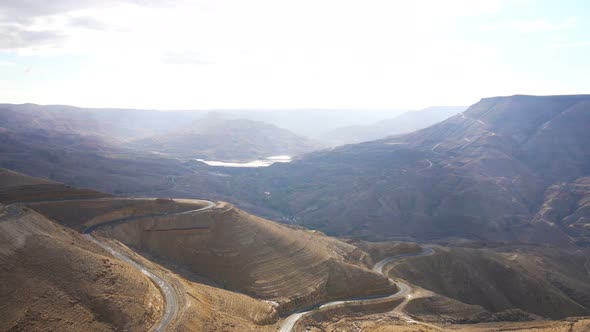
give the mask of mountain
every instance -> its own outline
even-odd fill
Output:
[[[517,96],[482,99],[464,112],[433,126],[408,134],[311,153],[291,163],[273,166],[230,177],[223,182],[200,178],[199,183],[214,182],[207,185],[221,196],[248,206],[256,206],[258,212],[271,211],[280,213],[286,220],[335,234],[375,237],[407,236],[423,239],[454,237],[500,241],[533,241],[559,244],[576,243],[583,232],[570,232],[562,222],[547,223],[535,222],[535,216],[542,207],[547,188],[562,182],[571,182],[590,173],[590,132],[586,129],[590,119],[590,95],[560,96]],[[583,218],[588,218],[587,211],[582,209]]]
[[[65,154],[94,154],[90,159],[97,159],[105,156],[116,159],[131,157],[135,159],[148,158],[171,159],[201,159],[231,161],[249,161],[275,156],[294,156],[317,149],[319,144],[281,128],[263,122],[229,118],[219,113],[211,113],[204,116],[201,112],[161,111],[121,109],[88,109],[57,105],[44,106],[31,104],[14,105],[10,104],[0,104],[0,151],[7,153],[19,152],[34,158],[54,153],[54,159],[60,159]],[[31,174],[47,176],[47,173],[37,173],[30,169],[22,169]],[[29,150],[36,153],[27,154]],[[17,163],[23,160],[13,160]],[[17,168],[13,165],[4,165]]]
[[[138,195],[157,193],[176,187],[175,178],[189,175],[196,170],[206,168],[204,164],[185,161],[196,157],[189,155],[185,158],[180,153],[185,150],[174,151],[180,155],[157,153],[149,149],[134,148],[134,142],[146,138],[146,142],[155,142],[145,137],[174,137],[174,133],[191,135],[191,131],[186,130],[188,124],[201,117],[201,113],[187,112],[172,112],[117,109],[86,109],[67,106],[43,106],[31,104],[15,105],[3,103],[0,107],[0,166],[74,185],[93,188],[112,193],[132,193]],[[222,156],[230,160],[288,153],[296,154],[307,150],[313,143],[284,130],[262,123],[238,120],[217,122],[210,118],[206,123],[195,122],[195,126],[204,130],[208,134],[198,139],[200,143],[206,142]],[[198,192],[178,193],[174,195],[195,197]],[[190,145],[181,141],[172,141],[182,147],[190,149]],[[229,142],[228,137],[234,138]]]
[[[50,146],[42,139],[43,145],[29,144],[20,139],[0,140],[0,165],[75,185],[90,187],[111,192],[174,197],[204,197],[229,201],[251,212],[320,230],[333,235],[350,235],[375,239],[397,237],[424,239],[459,238],[489,241],[518,241],[564,245],[584,245],[588,242],[585,221],[588,217],[580,185],[590,173],[590,152],[588,132],[590,96],[518,96],[484,98],[464,112],[425,129],[384,139],[312,152],[291,162],[255,169],[229,169],[129,150],[120,150],[103,153],[85,149],[67,151],[56,144]],[[84,140],[72,139],[76,144]]]
[[[266,158],[272,156],[296,156],[319,148],[319,144],[281,128],[263,122],[241,119],[229,119],[217,114],[213,113],[194,121],[190,125],[165,134],[133,142],[130,146],[137,149],[147,151],[153,151],[167,155],[181,156],[187,158],[197,158],[213,160],[234,161],[248,161]]]
[[[468,107],[460,106],[436,106],[417,111],[409,111],[390,119],[386,119],[367,125],[357,125],[339,128],[328,132],[321,136],[322,141],[327,142],[333,146],[356,143],[375,140],[394,135],[412,132],[427,127],[444,120],[465,110]]]
[[[393,109],[314,109],[304,108],[302,109],[269,109],[265,110],[247,109],[237,109],[217,110],[230,118],[237,119],[245,119],[265,122],[288,130],[300,135],[314,139],[321,140],[323,134],[329,131],[344,127],[355,125],[368,125],[374,122],[394,117],[403,113],[403,110]]]
[[[0,294],[3,300],[0,310],[0,330],[150,330],[166,321],[164,329],[216,331],[223,330],[283,331],[292,317],[303,317],[292,325],[296,331],[335,324],[341,330],[370,326],[385,330],[436,331],[442,326],[463,331],[505,329],[519,331],[531,326],[538,328],[564,326],[585,329],[588,319],[563,317],[590,313],[587,249],[500,245],[465,242],[465,246],[426,245],[393,241],[367,242],[356,239],[340,240],[303,227],[287,226],[251,215],[227,203],[187,199],[137,198],[110,195],[0,169],[0,261],[6,268],[0,270]],[[585,185],[585,180],[576,180],[573,184],[548,191],[548,201],[554,190],[566,192]],[[382,261],[383,274],[374,268]],[[304,317],[304,308],[316,308]],[[562,320],[538,320],[542,317]]]
[[[0,104],[0,127],[13,132],[24,133],[72,135],[99,138],[108,142],[125,142],[132,139],[137,139],[167,132],[185,124],[199,117],[200,113],[192,112],[164,111],[125,109],[114,109],[84,108],[62,105],[10,104]]]

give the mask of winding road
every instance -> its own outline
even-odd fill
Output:
[[[152,331],[157,332],[165,331],[176,315],[178,311],[178,298],[175,290],[167,281],[146,268],[145,266],[141,265],[122,253],[114,249],[109,245],[98,240],[90,234],[84,234],[83,236],[89,240],[102,248],[117,258],[129,264],[134,268],[140,271],[150,279],[160,289],[165,301],[165,308],[161,319],[156,325],[152,327]]]
[[[127,263],[145,275],[161,290],[165,303],[164,312],[159,322],[152,327],[151,331],[158,332],[164,332],[177,315],[179,306],[179,300],[175,288],[157,272],[150,269],[104,242],[92,236],[92,232],[99,228],[104,226],[124,223],[149,217],[155,217],[191,214],[211,209],[216,206],[215,202],[199,200],[208,204],[204,207],[187,211],[121,218],[89,227],[83,232],[83,236],[115,257]],[[280,328],[279,332],[292,332],[297,322],[305,316],[315,310],[321,310],[337,306],[356,304],[369,304],[375,301],[381,301],[385,299],[394,299],[406,297],[411,289],[409,285],[401,281],[395,281],[388,277],[391,282],[396,284],[398,288],[397,292],[388,296],[368,297],[328,302],[303,311],[294,313],[287,317]],[[424,247],[421,253],[414,253],[402,254],[386,258],[374,264],[373,271],[386,276],[384,269],[389,263],[405,258],[432,255],[434,251],[431,247]],[[16,203],[5,206],[5,213],[0,216],[0,221],[16,218],[24,213],[24,204],[38,204],[46,202],[28,202],[26,203]],[[98,200],[120,199],[122,198],[103,198]],[[64,201],[51,201],[55,203]],[[90,201],[91,200],[77,200],[79,201]]]
[[[430,168],[434,165],[433,164],[429,159],[425,159],[425,160],[429,165],[417,171],[417,172],[421,172]]]
[[[123,218],[114,220],[87,228],[84,232],[84,237],[101,247],[110,253],[115,257],[129,264],[136,269],[140,271],[150,279],[161,290],[165,303],[165,308],[162,317],[158,323],[152,327],[151,331],[156,332],[162,332],[166,330],[177,314],[179,305],[178,296],[173,286],[155,271],[150,271],[148,267],[140,264],[121,252],[115,249],[108,244],[101,241],[92,236],[91,232],[103,226],[124,223],[148,217],[155,217],[190,214],[211,209],[217,205],[213,202],[200,200],[202,202],[206,202],[207,206],[197,209],[187,211],[172,213],[166,213],[155,215],[131,217]]]
[[[91,235],[92,231],[104,226],[124,223],[149,217],[156,217],[176,215],[183,215],[196,213],[211,209],[217,205],[213,202],[204,200],[194,200],[207,203],[205,207],[187,211],[166,213],[122,218],[113,220],[86,228],[83,233],[84,237],[105,250],[115,257],[127,263],[145,275],[160,289],[164,299],[165,305],[164,312],[159,322],[152,327],[150,331],[157,332],[164,332],[176,316],[178,312],[179,304],[178,296],[173,286],[155,271],[135,261],[123,253],[117,250],[108,244],[99,240]],[[5,206],[5,213],[0,216],[0,221],[17,218],[25,212],[24,207],[25,204],[39,204],[53,202],[59,202],[109,200],[132,199],[138,198],[112,197],[114,198],[86,199],[77,200],[45,201],[20,203],[16,203]]]
[[[401,281],[395,281],[388,277],[384,272],[385,266],[392,262],[409,257],[417,257],[430,255],[434,253],[434,250],[430,247],[424,247],[421,253],[414,253],[402,254],[385,258],[374,265],[373,270],[374,271],[383,275],[398,286],[398,291],[395,293],[387,296],[358,298],[347,300],[335,301],[326,303],[312,309],[302,311],[294,313],[287,317],[278,332],[292,332],[297,322],[305,316],[315,310],[320,310],[337,306],[355,304],[369,304],[375,301],[381,301],[385,299],[395,299],[407,296],[411,288],[409,285]]]

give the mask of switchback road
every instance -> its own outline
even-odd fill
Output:
[[[398,286],[398,291],[392,295],[380,297],[375,297],[357,298],[349,300],[334,301],[323,304],[316,308],[295,313],[292,314],[286,318],[278,332],[292,332],[297,322],[302,318],[314,310],[320,310],[332,307],[346,305],[362,305],[369,304],[375,301],[381,301],[385,299],[394,299],[406,297],[411,289],[409,285],[401,281],[394,281],[388,277],[389,280]],[[409,257],[414,257],[425,256],[433,254],[434,250],[429,247],[424,247],[421,253],[406,254],[402,254],[386,258],[376,263],[373,268],[373,271],[384,275],[387,277],[384,273],[385,266],[392,262]]]
[[[181,212],[164,213],[153,215],[136,216],[117,219],[89,227],[83,232],[83,236],[90,241],[99,246],[112,255],[136,269],[148,277],[161,291],[165,304],[164,312],[159,322],[152,327],[151,331],[156,332],[165,332],[167,328],[177,315],[179,306],[178,296],[173,286],[156,271],[152,270],[138,262],[137,262],[108,244],[92,236],[92,232],[97,229],[104,226],[125,223],[149,217],[155,217],[192,214],[215,208],[216,204],[210,201],[196,200],[195,201],[208,203],[205,207]],[[79,201],[79,202],[99,200],[119,200],[128,198],[114,197],[112,198],[88,199],[53,201],[47,201],[16,203],[4,206],[4,212],[0,217],[0,222],[16,218],[25,213],[24,205],[32,204],[53,203]],[[137,198],[129,198],[133,200],[141,200]],[[151,200],[153,199],[145,198]]]

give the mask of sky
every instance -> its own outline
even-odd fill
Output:
[[[0,102],[13,103],[66,104],[87,107],[118,107],[160,109],[287,108],[377,108],[414,109],[437,105],[469,105],[484,97],[519,94],[590,94],[590,1],[483,0],[411,1],[379,0],[213,0],[209,1],[159,0],[1,0],[0,5]]]

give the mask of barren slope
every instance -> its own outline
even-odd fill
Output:
[[[543,203],[533,220],[534,223],[545,224],[558,227],[565,233],[576,239],[576,243],[586,247],[590,246],[590,177],[583,177],[571,182],[565,182],[554,185],[548,188],[545,194]]]
[[[358,248],[311,231],[291,229],[273,222],[252,216],[229,205],[221,204],[217,208],[194,215],[189,214],[148,218],[134,222],[103,227],[98,232],[102,235],[115,238],[126,244],[165,260],[170,260],[196,274],[208,277],[225,288],[240,291],[255,297],[279,302],[281,312],[303,307],[330,299],[360,295],[388,293],[395,289],[386,279],[367,268],[366,263],[368,257]],[[358,287],[351,288],[352,282]]]
[[[98,247],[89,242],[78,233],[53,223],[35,212],[30,211],[16,218],[0,219],[0,299],[0,330],[27,331],[48,329],[66,331],[147,330],[159,317],[162,304],[159,290],[140,272],[118,261]]]
[[[402,261],[392,264],[389,274],[410,281],[414,284],[436,293],[444,295],[467,304],[479,305],[493,312],[517,308],[543,317],[558,318],[590,314],[590,285],[584,265],[587,261],[588,252],[567,251],[554,248],[541,249],[537,248],[524,247],[506,250],[451,248],[437,248],[435,255],[416,258],[410,261]]]
[[[378,332],[438,332],[442,331],[449,332],[495,332],[499,331],[524,332],[587,332],[590,328],[590,319],[586,318],[572,319],[556,321],[549,321],[545,320],[528,322],[501,322],[474,324],[438,325],[423,324],[419,322],[407,322],[394,315],[388,314],[375,314],[371,315],[350,317],[338,317],[326,322],[316,323],[307,331],[311,332],[330,331],[355,331]]]
[[[483,99],[464,112],[431,127],[408,134],[311,153],[289,164],[277,165],[225,178],[200,178],[194,181],[214,190],[218,195],[249,207],[260,206],[257,211],[277,211],[288,219],[329,233],[382,238],[389,236],[409,236],[424,239],[455,237],[508,241],[521,240],[536,242],[551,241],[555,244],[571,244],[570,234],[566,234],[558,228],[531,222],[541,204],[545,190],[550,186],[564,181],[568,182],[590,174],[590,139],[587,125],[590,121],[590,95],[571,96],[514,96]]]
[[[117,247],[161,273],[178,290],[181,311],[175,325],[202,329],[209,322],[216,328],[231,326],[256,326],[266,329],[278,319],[277,312],[283,313],[331,299],[376,294],[390,294],[396,287],[382,276],[370,271],[371,260],[366,253],[356,247],[325,236],[318,232],[290,228],[247,214],[224,202],[209,210],[196,211],[206,205],[202,201],[159,199],[135,199],[106,196],[98,193],[28,178],[29,182],[13,180],[6,182],[25,185],[2,188],[4,202],[10,203],[25,198],[29,214],[52,226],[31,244],[31,252],[20,252],[19,260],[36,262],[37,250],[50,267],[41,265],[40,270],[28,271],[28,279],[59,279],[60,287],[70,282],[78,297],[99,297],[107,291],[73,283],[73,275],[80,284],[88,280],[79,274],[69,275],[70,270],[91,269],[78,261],[93,265],[93,259],[86,256],[79,246],[90,247],[99,252],[103,251],[80,237],[79,233],[90,228],[100,235],[118,240],[141,252],[144,257],[138,256],[115,241],[110,245]],[[117,261],[116,265],[126,270],[108,273],[113,301],[105,300],[104,305],[93,304],[93,310],[105,310],[113,316],[112,306],[119,306],[118,297],[131,297],[117,288],[128,278],[117,274],[127,271],[138,273],[132,266]],[[4,233],[8,242],[21,243],[20,231],[8,228]],[[20,277],[14,273],[14,269],[1,277],[5,284],[17,284]],[[50,314],[54,302],[42,300],[38,303]],[[122,320],[137,325],[143,314]],[[17,227],[32,227],[29,219],[13,224]],[[2,208],[3,213],[16,211],[23,204]],[[81,272],[95,275],[94,283],[104,272]],[[127,289],[137,294],[142,292],[131,284]],[[248,296],[217,288],[219,285],[227,289],[246,293]],[[211,310],[211,315],[205,315],[198,309],[204,305],[204,311]],[[150,315],[151,323],[161,315]],[[77,269],[71,268],[68,264],[80,264]],[[128,310],[141,310],[130,304]],[[199,284],[200,279],[213,286]],[[91,331],[103,327],[88,326]],[[150,262],[145,257],[149,257],[159,263]],[[63,322],[57,322],[55,326],[61,328]],[[14,317],[16,313],[8,312],[7,316]],[[11,297],[7,303],[18,301]],[[62,191],[52,190],[59,185]],[[62,233],[70,238],[61,239]],[[146,303],[143,310],[151,309]],[[24,187],[28,195],[21,194]],[[273,301],[268,303],[255,298]],[[65,249],[61,243],[69,243]],[[142,275],[138,280],[146,280]]]

